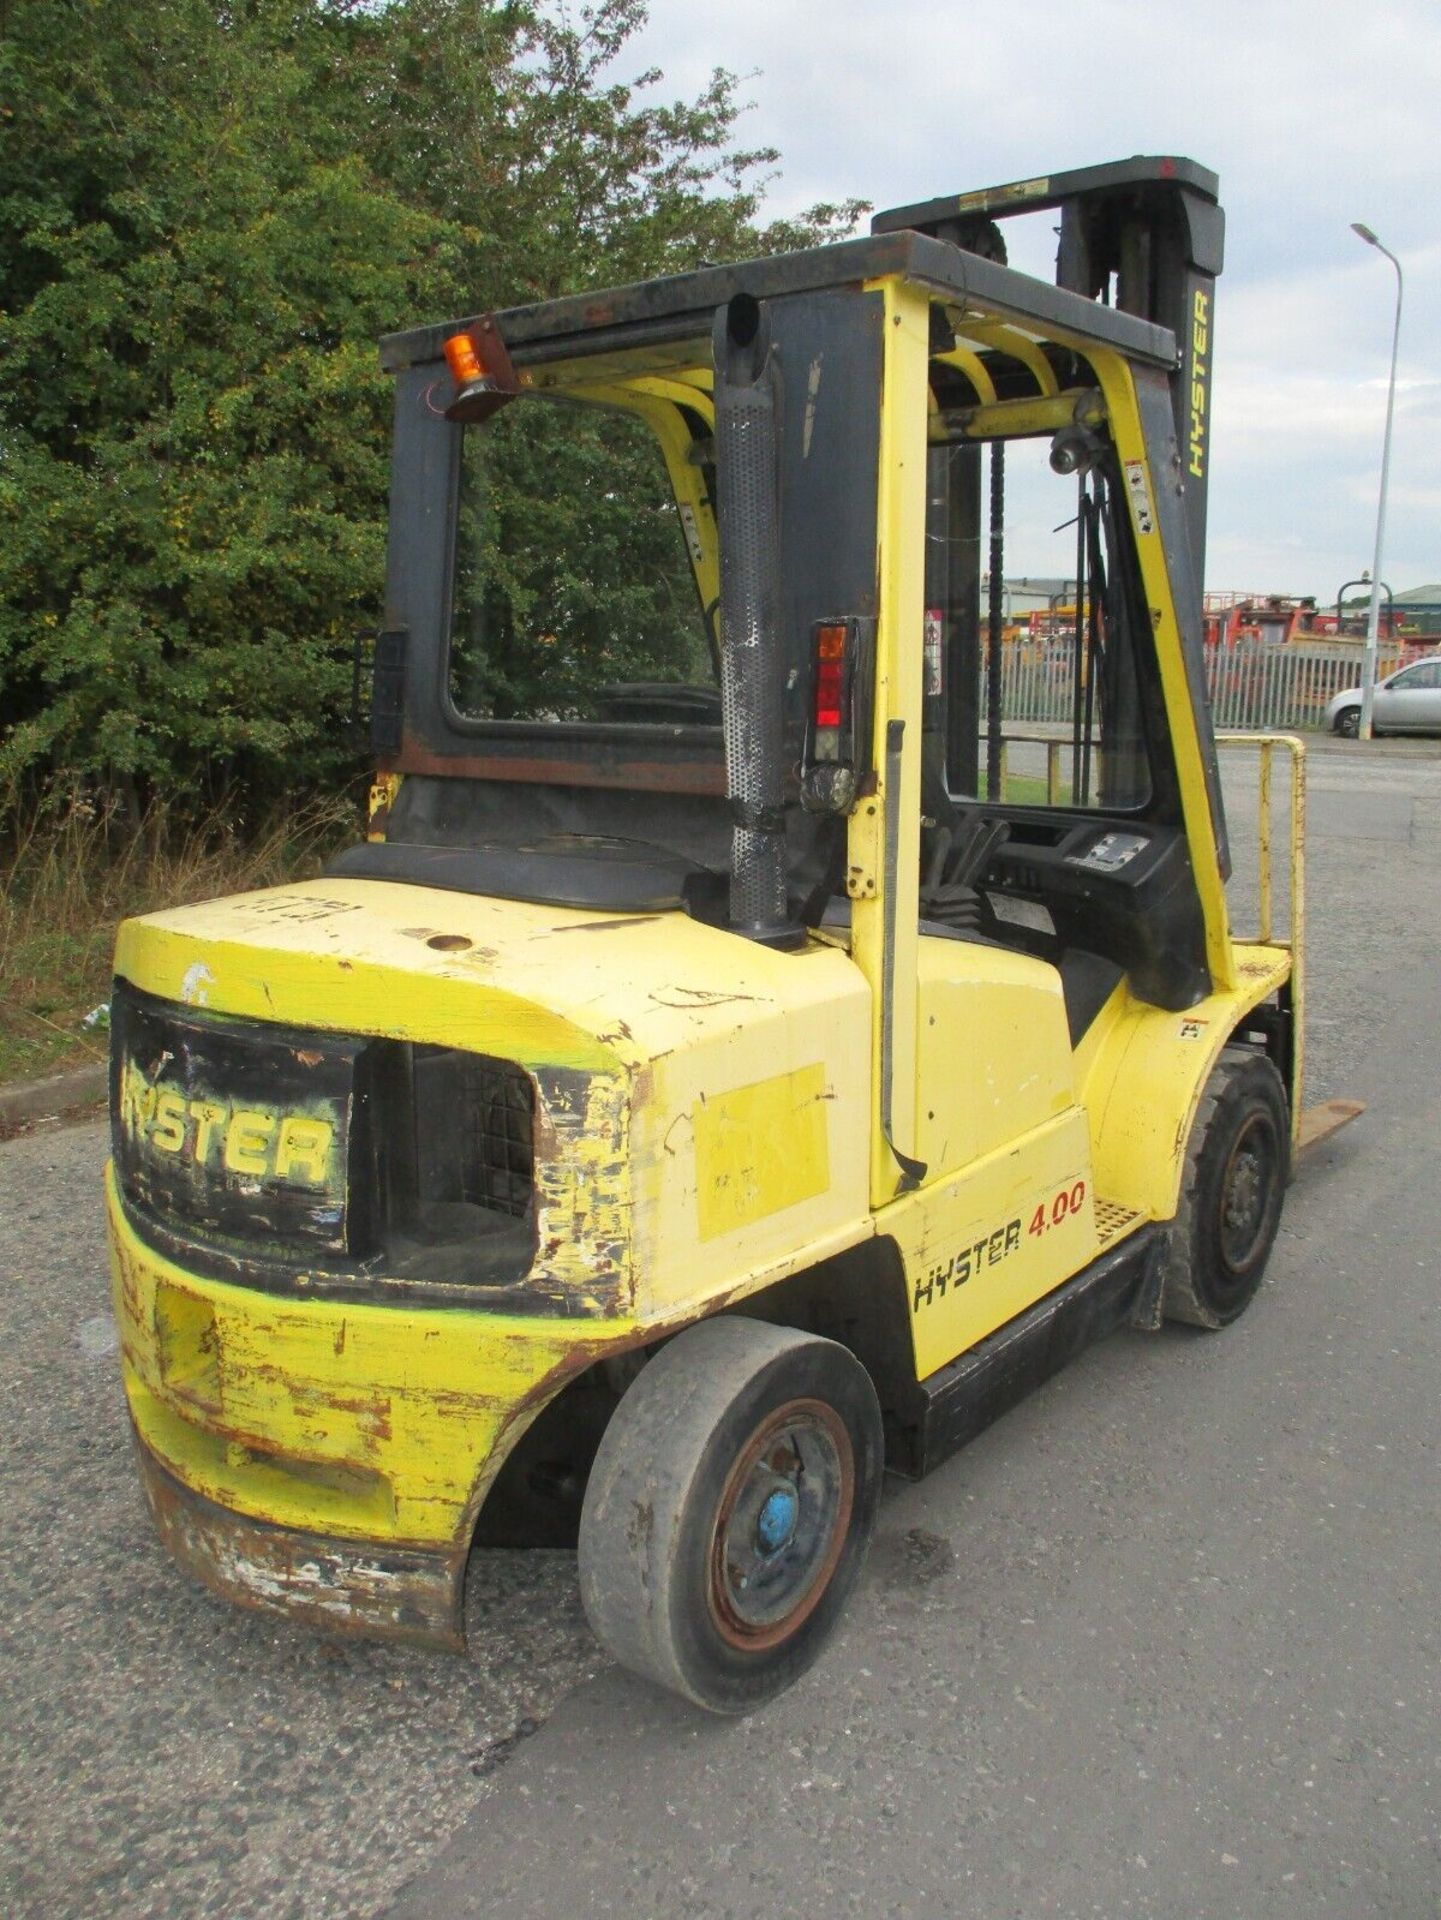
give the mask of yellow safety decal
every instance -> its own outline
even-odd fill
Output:
[[[710,1240],[825,1192],[829,1186],[826,1089],[822,1065],[818,1063],[736,1089],[698,1104],[694,1117],[698,1231],[701,1240]]]

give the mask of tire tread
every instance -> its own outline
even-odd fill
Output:
[[[586,1492],[581,1518],[578,1559],[583,1604],[595,1636],[623,1666],[701,1706],[724,1712],[743,1711],[770,1698],[811,1663],[829,1627],[796,1636],[806,1644],[727,1685],[690,1671],[681,1609],[685,1593],[672,1565],[686,1524],[689,1500],[702,1475],[708,1442],[750,1385],[785,1367],[804,1366],[808,1351],[824,1350],[833,1366],[842,1354],[868,1395],[874,1423],[872,1485],[864,1490],[858,1476],[857,1550],[832,1582],[837,1612],[863,1561],[879,1487],[881,1446],[879,1408],[864,1368],[839,1344],[795,1329],[723,1314],[693,1326],[660,1349],[628,1389],[603,1436]],[[781,1675],[773,1685],[765,1672]]]
[[[1215,1331],[1230,1323],[1203,1299],[1197,1285],[1195,1256],[1199,1191],[1205,1172],[1205,1150],[1210,1131],[1225,1096],[1231,1087],[1260,1064],[1273,1077],[1283,1113],[1287,1107],[1283,1083],[1268,1057],[1247,1046],[1229,1043],[1223,1050],[1202,1092],[1190,1132],[1177,1209],[1171,1225],[1171,1248],[1162,1289],[1163,1318]]]

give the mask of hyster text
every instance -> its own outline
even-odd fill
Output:
[[[948,1259],[932,1266],[915,1282],[913,1311],[918,1311],[936,1299],[944,1299],[948,1290],[959,1289],[985,1268],[998,1264],[1020,1247],[1022,1219],[1017,1217],[961,1249]]]

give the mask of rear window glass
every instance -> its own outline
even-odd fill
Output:
[[[719,725],[720,703],[714,655],[689,553],[693,535],[678,509],[659,443],[642,419],[617,409],[529,397],[503,409],[485,423],[465,427],[455,540],[449,648],[449,690],[453,705],[465,719],[565,723],[606,721]]]

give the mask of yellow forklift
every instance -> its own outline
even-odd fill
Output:
[[[857,1580],[886,1470],[922,1475],[1090,1341],[1121,1325],[1227,1327],[1253,1299],[1275,1236],[1299,1127],[1302,1043],[1299,875],[1287,937],[1237,942],[1227,921],[1227,842],[1201,649],[1213,286],[1223,240],[1215,177],[1186,159],[1133,160],[888,212],[863,239],[391,335],[396,417],[386,613],[370,682],[376,774],[368,834],[316,880],[145,917],[121,928],[115,966],[109,1227],[125,1386],[153,1518],[179,1561],[224,1595],[327,1627],[459,1647],[468,1556],[483,1545],[576,1542],[587,1616],[618,1661],[707,1708],[741,1712],[775,1695],[817,1656]],[[1074,629],[1056,653],[1066,710],[1026,740],[1003,709],[1006,532],[1063,577]],[[1060,218],[1056,285],[1006,267],[1003,220],[1044,210]]]

